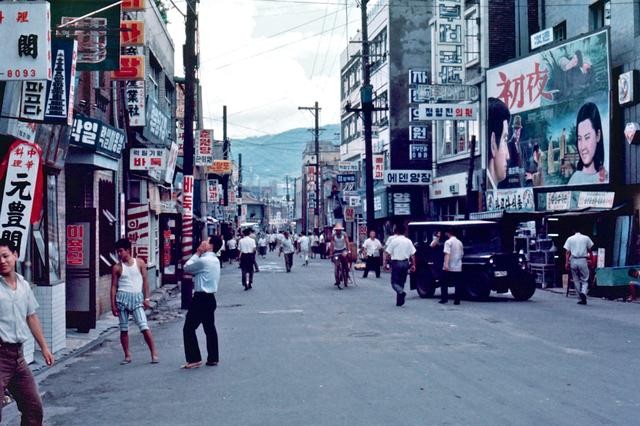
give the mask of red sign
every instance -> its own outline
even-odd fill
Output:
[[[145,5],[145,0],[124,0],[121,5],[122,9],[123,12],[140,11],[144,11],[145,9],[146,3]]]
[[[376,180],[382,180],[384,177],[384,155],[379,155],[377,154],[372,156],[373,164],[373,179]]]
[[[67,225],[66,229],[67,253],[66,264],[73,266],[80,266],[84,265],[84,226],[77,224],[72,225]]]
[[[183,181],[183,210],[184,208],[183,216],[191,218],[193,215],[193,199],[194,177],[191,175],[185,175]]]
[[[150,242],[149,233],[149,208],[147,204],[130,204],[127,213],[127,227],[128,231],[127,236],[132,245],[132,256],[141,258],[143,260],[148,264],[149,256],[149,246]]]
[[[130,21],[126,20],[121,22],[120,40],[121,46],[140,46],[144,45],[144,21]]]
[[[145,76],[145,57],[137,55],[121,55],[119,70],[111,72],[111,80],[130,80],[137,81],[144,80]]]

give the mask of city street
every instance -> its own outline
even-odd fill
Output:
[[[217,366],[183,371],[182,328],[184,313],[177,315],[179,296],[151,324],[160,353],[160,364],[150,365],[148,352],[138,331],[132,332],[133,364],[119,366],[122,355],[117,331],[100,347],[58,367],[41,381],[47,424],[66,425],[104,424],[231,425],[303,425],[556,424],[637,424],[639,384],[636,375],[640,341],[638,304],[589,299],[589,306],[576,306],[576,299],[539,289],[529,302],[516,302],[507,294],[485,303],[463,301],[460,306],[438,304],[436,299],[420,300],[415,292],[409,293],[405,306],[397,308],[387,273],[376,279],[374,273],[364,280],[357,271],[356,286],[339,291],[333,284],[329,260],[312,259],[306,268],[296,254],[292,274],[285,273],[283,258],[271,253],[259,262],[262,272],[255,274],[254,289],[244,292],[236,264],[223,266],[216,316],[222,362]],[[204,350],[204,336],[199,329],[200,346]]]

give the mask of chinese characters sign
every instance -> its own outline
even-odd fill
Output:
[[[435,80],[440,84],[462,84],[465,80],[465,68],[464,57],[465,40],[464,33],[465,25],[463,8],[464,0],[436,0],[436,7],[435,68]]]
[[[501,210],[514,211],[531,211],[535,210],[533,188],[513,188],[515,189],[510,189],[490,191],[487,192],[486,199],[487,211]]]
[[[213,130],[197,130],[196,133],[196,139],[195,137],[196,145],[194,164],[197,166],[209,166],[213,164]]]
[[[0,63],[0,80],[48,80],[52,78],[51,55],[50,7],[48,2],[0,2],[0,38],[3,48]]]
[[[73,110],[75,94],[76,61],[77,57],[77,44],[76,40],[60,39],[55,38],[52,42],[52,63],[53,75],[52,80],[47,82],[47,92],[44,119],[46,123],[66,124],[71,125],[73,121]]]
[[[595,208],[612,209],[615,195],[615,192],[593,192],[581,191],[578,196],[577,208],[581,209],[584,208]]]
[[[609,182],[610,149],[610,96],[611,88],[608,31],[602,30],[487,71],[487,96],[493,106],[487,115],[487,128],[496,128],[494,121],[499,120],[498,111],[509,112],[508,133],[504,135],[509,155],[496,161],[488,150],[488,178],[496,188],[569,186],[595,184],[605,184]],[[596,143],[579,148],[578,143],[588,139]]]
[[[570,209],[571,201],[572,196],[571,191],[562,191],[558,192],[550,192],[546,193],[546,210],[552,211],[565,210]]]
[[[12,241],[18,250],[20,262],[25,259],[28,238],[30,230],[30,224],[36,222],[39,217],[41,207],[42,179],[40,171],[41,149],[36,145],[22,141],[16,141],[10,148],[7,159],[2,163],[5,181],[2,193],[2,202],[0,210],[0,237]]]
[[[146,122],[146,111],[145,88],[144,81],[126,81],[125,86],[125,94],[127,102],[127,107],[129,118],[129,125],[134,127],[139,126],[145,126]]]
[[[431,171],[423,170],[386,170],[384,173],[384,185],[423,185],[431,183]]]
[[[108,125],[98,120],[82,116],[76,115],[73,122],[70,132],[69,139],[70,144],[76,146],[86,148],[119,160],[122,151],[125,145],[125,132]]]

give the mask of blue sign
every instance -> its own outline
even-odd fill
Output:
[[[337,174],[336,179],[337,183],[341,184],[346,183],[355,183],[356,181],[356,175],[354,174]]]

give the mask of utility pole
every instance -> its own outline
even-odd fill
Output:
[[[185,28],[186,41],[184,47],[185,89],[184,146],[184,159],[183,168],[186,182],[193,183],[194,167],[194,142],[193,137],[195,110],[195,93],[197,60],[196,43],[197,19],[196,6],[198,0],[187,0],[187,12]],[[193,215],[183,214],[182,229],[182,255],[184,263],[190,258],[193,248]],[[181,284],[181,309],[188,309],[191,303],[192,298],[193,282],[191,276],[183,274]],[[187,188],[187,185],[183,185],[184,198],[190,197],[191,208],[193,209],[193,188]],[[187,195],[188,189],[192,191]]]
[[[315,119],[314,133],[315,151],[315,197],[316,195],[314,214],[314,230],[320,230],[320,212],[319,208],[320,198],[320,175],[319,170],[320,164],[319,141],[319,113],[320,109],[316,100],[314,107],[298,107],[299,110],[306,110],[311,111]]]
[[[225,104],[223,107],[223,160],[228,160],[230,152],[229,140],[227,134],[227,107]],[[229,175],[222,175],[221,178],[223,185],[223,205],[228,207]]]
[[[473,180],[475,161],[475,156],[476,136],[471,134],[470,147],[470,155],[468,172],[466,189],[467,193],[466,198],[466,204],[465,219],[468,220],[470,216],[471,206],[473,202],[473,196],[472,192],[473,186]]]

